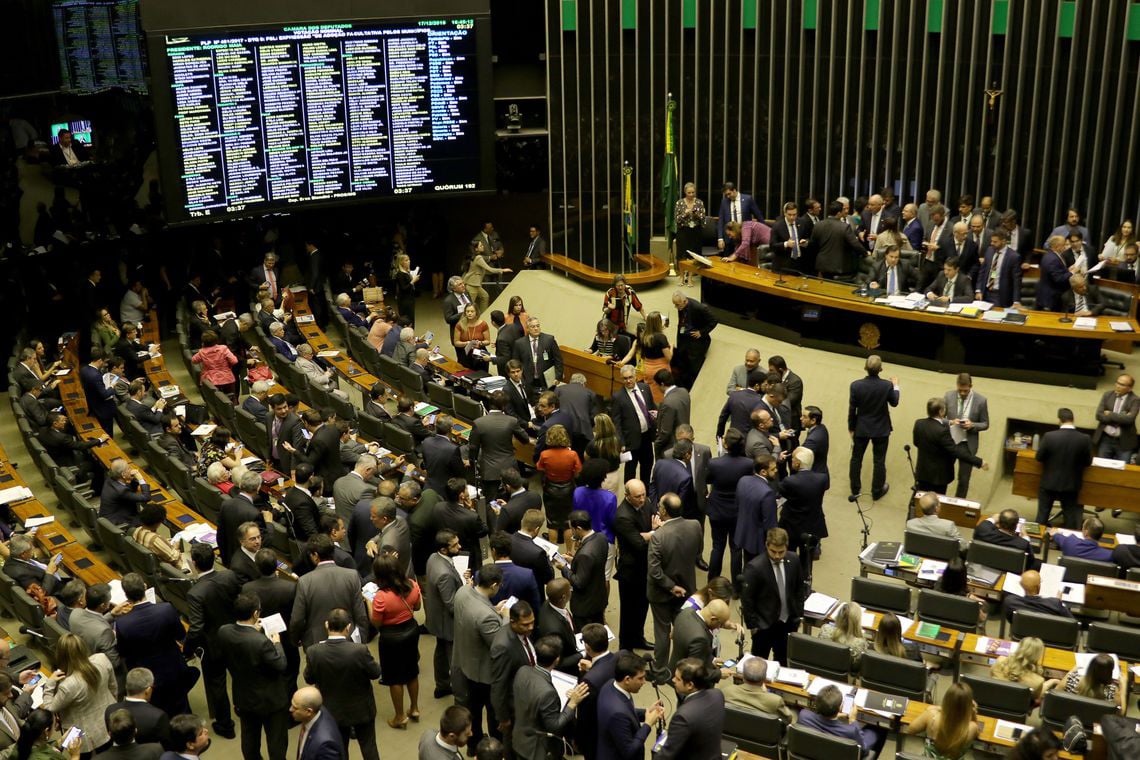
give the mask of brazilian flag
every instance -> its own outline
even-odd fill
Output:
[[[633,169],[629,162],[625,162],[622,170],[623,180],[623,200],[622,204],[623,222],[623,243],[630,261],[634,261],[637,250],[637,237],[635,211],[633,200],[633,184],[632,179]]]
[[[678,161],[675,150],[674,115],[677,106],[676,101],[670,97],[667,102],[665,120],[665,153],[662,166],[661,191],[661,200],[665,218],[665,230],[667,243],[671,246],[676,233],[675,205],[680,196],[680,190]]]

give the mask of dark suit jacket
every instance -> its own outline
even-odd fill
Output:
[[[954,480],[954,466],[956,461],[965,461],[977,467],[982,466],[982,460],[969,452],[968,448],[959,448],[952,439],[948,425],[938,419],[927,417],[915,421],[912,433],[912,440],[917,450],[916,479],[927,483],[945,486]]]
[[[1001,546],[1011,547],[1023,551],[1027,554],[1027,569],[1035,569],[1039,567],[1040,563],[1035,556],[1031,543],[1026,539],[1020,536],[1007,534],[998,529],[996,525],[988,520],[984,520],[975,527],[974,540],[982,541]]]
[[[179,704],[188,684],[192,684],[197,676],[189,670],[184,660],[181,647],[186,637],[180,615],[171,604],[164,602],[153,604],[145,602],[134,606],[132,610],[115,620],[116,646],[127,671],[141,666],[150,669],[155,679],[155,704],[169,708],[174,704]],[[140,732],[140,741],[145,742],[165,739],[143,737]]]
[[[707,514],[711,520],[731,521],[734,527],[737,518],[736,491],[739,480],[753,474],[754,466],[752,459],[745,456],[732,456],[726,454],[710,460],[707,477],[710,489],[707,501]]]
[[[125,746],[113,746],[99,753],[101,760],[159,760],[167,754],[173,753],[164,753],[164,746],[156,742],[140,743],[136,740]],[[176,759],[181,757],[175,754]]]
[[[889,436],[892,430],[888,406],[899,406],[899,393],[888,379],[872,376],[868,376],[851,383],[849,396],[848,429],[854,431],[855,437],[874,438]]]
[[[613,529],[619,550],[619,556],[616,574],[619,579],[639,579],[648,576],[648,542],[639,534],[651,532],[651,506],[649,501],[640,509],[636,509],[627,500],[623,500],[618,506],[613,523]]]
[[[137,732],[135,740],[137,745],[144,745],[158,743],[152,746],[158,747],[158,753],[161,754],[162,748],[170,746],[169,716],[161,709],[147,702],[129,701],[125,700],[113,704],[107,707],[104,714],[105,721],[109,721],[110,715],[120,709],[124,709],[130,712],[135,722]],[[99,754],[103,756],[111,756],[109,751]]]
[[[570,568],[562,567],[562,574],[571,584],[573,588],[570,604],[571,613],[576,616],[595,617],[604,614],[608,598],[605,574],[605,568],[609,545],[604,534],[593,533],[581,545],[572,560]],[[575,621],[580,628],[583,622]]]
[[[1051,250],[1047,250],[1042,256],[1039,266],[1039,277],[1036,289],[1036,309],[1050,311],[1060,311],[1062,294],[1070,290],[1069,281],[1072,275],[1068,268],[1069,264],[1062,256]]]
[[[641,433],[637,409],[634,401],[630,399],[628,390],[624,387],[620,387],[613,395],[610,402],[610,415],[624,447],[630,451],[636,451],[642,445],[642,436],[648,436],[652,439],[655,433],[655,424],[651,417],[647,419],[648,425],[646,433]],[[649,387],[644,383],[638,382],[637,386],[648,411],[656,409]]]
[[[548,387],[544,375],[549,367],[554,367],[554,379],[558,381],[562,380],[564,373],[563,359],[558,344],[553,335],[541,332],[538,339],[539,354],[537,375],[535,371],[535,362],[532,354],[530,337],[525,335],[515,341],[512,352],[512,358],[519,360],[522,364],[523,380],[525,384],[543,388]]]
[[[703,545],[703,532],[700,524],[695,519],[675,518],[667,521],[652,534],[648,548],[647,598],[652,603],[668,602],[674,599],[671,592],[673,586],[680,586],[687,595],[697,591],[695,562],[700,556]]]
[[[529,569],[533,574],[539,590],[540,597],[544,595],[545,584],[554,578],[554,571],[544,551],[534,543],[528,535],[516,532],[512,536],[511,561],[520,567]]]
[[[1104,309],[1104,305],[1098,287],[1094,285],[1089,285],[1086,290],[1085,297],[1085,307],[1092,315],[1098,315],[1102,313]],[[1062,294],[1060,300],[1060,307],[1061,311],[1072,313],[1076,311],[1075,304],[1076,300],[1074,292],[1070,289]]]
[[[104,483],[100,500],[99,517],[104,517],[119,526],[136,526],[138,522],[138,512],[141,504],[146,503],[150,497],[150,488],[148,484],[136,485],[134,481],[129,485],[107,477]]]
[[[516,418],[508,414],[493,412],[475,420],[469,439],[471,460],[477,462],[481,478],[485,480],[497,480],[504,469],[515,466],[514,439],[524,444],[529,443],[529,437]]]
[[[915,273],[909,262],[899,259],[896,272],[898,293],[907,293],[916,285]],[[888,282],[888,272],[885,260],[875,262],[868,277],[868,282],[876,282],[879,288],[886,291]]]
[[[765,551],[755,558],[745,567],[741,598],[745,623],[752,631],[769,629],[779,619],[781,603],[772,563]],[[794,629],[803,615],[802,577],[798,555],[789,552],[784,558],[784,573],[789,629]]]
[[[1020,597],[1014,594],[1007,594],[1003,604],[1004,614],[1007,621],[1012,621],[1013,613],[1019,610],[1056,616],[1070,619],[1074,618],[1072,612],[1064,605],[1060,599],[1037,596],[1028,596]]]
[[[985,251],[984,260],[977,273],[975,283],[975,293],[981,293],[981,299],[992,303],[996,306],[1007,307],[1020,301],[1021,275],[1020,263],[1021,259],[1018,253],[1007,247],[1001,259],[998,287],[997,292],[990,292],[988,285],[989,273],[992,267],[995,253],[991,245]]]
[[[652,480],[652,489],[653,497],[651,501],[655,504],[665,493],[675,493],[681,498],[684,515],[689,516],[696,512],[696,498],[691,470],[688,464],[674,459],[659,459],[654,466]]]
[[[537,462],[542,452],[546,447],[546,438],[548,430],[556,425],[562,425],[572,440],[575,432],[574,422],[569,414],[560,409],[556,409],[542,421],[536,436],[536,440],[534,448],[534,461]]]
[[[127,411],[143,428],[149,435],[156,436],[162,433],[162,414],[134,399],[130,398],[125,403],[125,407]]]
[[[259,509],[239,492],[223,501],[220,507],[216,533],[219,555],[225,565],[229,567],[231,559],[240,546],[239,534],[238,530],[241,524],[252,521],[258,523],[264,531],[264,520]]]
[[[286,491],[283,502],[293,516],[291,522],[295,539],[302,542],[306,541],[319,532],[319,523],[322,510],[310,495],[294,487]]]
[[[423,425],[421,420],[414,415],[404,414],[398,414],[391,419],[393,424],[405,430],[410,433],[417,444],[422,444],[423,441],[434,435],[433,431],[427,427]]]
[[[59,143],[54,143],[49,150],[51,162],[53,166],[62,167],[68,165],[64,157],[62,148]],[[91,160],[86,146],[78,140],[73,139],[71,145],[72,152],[77,160],[81,162]]]
[[[462,310],[459,305],[459,298],[455,293],[451,292],[446,295],[442,301],[442,308],[444,318],[449,327],[452,331],[462,316]],[[469,294],[465,294],[469,302],[473,302]]]
[[[503,562],[498,560],[494,562],[503,572],[503,580],[498,591],[491,599],[494,605],[512,596],[527,602],[533,610],[537,611],[541,605],[542,599],[534,572],[529,568],[518,565],[512,561]]]
[[[943,240],[940,247],[943,255],[943,260],[957,256],[959,260],[960,274],[966,275],[970,283],[971,293],[975,276],[979,267],[979,251],[977,246],[968,234],[963,243],[960,256],[952,234]]]
[[[714,760],[721,755],[721,737],[724,725],[725,703],[723,692],[715,688],[701,690],[685,697],[669,721],[666,741],[655,755],[656,760],[672,760],[676,758]]]
[[[426,472],[426,487],[434,490],[438,493],[445,493],[447,481],[453,477],[462,477],[465,473],[460,446],[443,436],[437,434],[427,438],[422,442],[423,460],[423,468]]]
[[[645,743],[652,729],[643,723],[644,710],[637,709],[631,701],[610,682],[599,688],[597,699],[597,760],[643,760],[645,756]]]
[[[517,697],[514,713],[513,749],[516,756],[525,760],[544,760],[547,756],[548,734],[559,736],[567,734],[573,723],[575,710],[568,705],[563,708],[549,673],[529,666],[520,669],[515,676],[513,690]]]
[[[164,432],[156,439],[156,443],[161,447],[172,460],[178,461],[185,465],[192,474],[196,467],[196,455],[186,448],[186,447],[179,438],[169,433]]]
[[[673,621],[672,638],[673,643],[670,658],[669,669],[672,673],[681,659],[691,657],[698,659],[711,667],[713,663],[713,633],[695,610],[686,607],[681,610]]]
[[[579,679],[589,685],[589,692],[586,698],[579,704],[575,729],[575,736],[578,747],[588,760],[594,760],[597,756],[598,732],[598,705],[600,692],[613,681],[618,653],[608,651],[603,656],[595,657],[589,670]]]
[[[825,425],[821,423],[810,429],[804,439],[803,446],[813,451],[814,459],[812,470],[816,472],[829,473],[827,462],[829,447],[829,433]]]
[[[738,483],[736,496],[737,518],[734,534],[735,542],[746,552],[752,554],[763,554],[767,531],[777,526],[777,514],[776,491],[773,485],[763,478],[756,476],[742,477]]]
[[[479,549],[479,539],[489,534],[485,523],[474,510],[467,509],[451,502],[442,501],[435,505],[433,516],[436,529],[447,528],[456,532],[459,538],[461,546],[466,550],[471,552],[470,569],[475,570],[481,565],[481,559]]]
[[[582,448],[593,440],[593,419],[600,409],[600,403],[597,394],[585,386],[575,383],[569,383],[558,386],[555,391],[559,401],[559,408],[574,420],[574,439],[571,447]]]
[[[250,413],[260,424],[265,424],[268,416],[268,408],[260,401],[252,395],[246,397],[242,403],[242,409]]]
[[[239,544],[230,557],[228,568],[236,574],[240,582],[244,584],[260,577],[260,572],[254,562],[243,552]]]
[[[277,614],[281,615],[286,624],[290,622],[298,583],[275,575],[266,577],[261,577],[245,582],[241,589],[242,592],[256,594],[261,602],[261,618]],[[284,647],[290,646],[283,638],[282,643]]]
[[[529,658],[519,637],[508,625],[504,625],[495,633],[490,649],[492,673],[491,692],[491,700],[496,716],[513,716],[515,703],[512,691],[515,676],[519,669],[530,665]]]
[[[299,446],[293,459],[312,465],[316,474],[322,477],[326,495],[331,495],[333,486],[336,480],[346,474],[347,470],[340,459],[339,433],[335,427],[327,423],[318,428],[303,451]]]
[[[349,726],[373,721],[376,716],[375,696],[372,682],[380,678],[381,672],[380,666],[366,645],[342,638],[323,641],[309,648],[306,654],[305,681],[319,688],[324,698],[324,705],[339,726]]]
[[[505,390],[508,400],[508,413],[523,423],[531,422],[534,418],[532,412],[534,405],[537,401],[537,395],[534,389],[523,382],[522,387],[522,392],[508,379]]]
[[[738,192],[738,196],[740,211],[740,222],[751,220],[763,222],[764,218],[753,196]],[[717,228],[717,239],[725,241],[726,253],[731,251],[730,243],[725,236],[725,225],[732,221],[731,210],[731,202],[723,196],[718,213]]]
[[[303,748],[297,760],[347,760],[348,754],[339,729],[330,712],[326,712],[322,709],[315,723],[311,726]]]
[[[512,534],[520,530],[522,518],[527,510],[534,509],[542,510],[542,497],[540,492],[528,490],[510,497],[495,518],[495,529]]]
[[[726,425],[746,435],[751,428],[751,412],[760,404],[762,397],[759,393],[749,388],[745,388],[730,393],[719,415],[716,430],[716,437],[720,438],[725,431]]]
[[[682,354],[691,357],[703,357],[711,343],[711,331],[719,324],[708,307],[695,299],[689,298],[685,307],[678,311],[677,326],[676,347]],[[697,331],[701,334],[699,338],[693,338],[688,334],[693,331]],[[674,367],[679,362],[675,356]]]
[[[508,376],[507,364],[513,357],[513,348],[515,341],[524,336],[523,326],[516,320],[515,322],[507,323],[498,329],[494,345],[495,353],[495,364],[502,376]]]
[[[818,271],[828,274],[849,275],[857,271],[858,262],[866,255],[866,250],[856,235],[855,231],[849,224],[834,217],[827,217],[819,221],[812,229],[811,244],[816,255],[815,266]]]
[[[657,432],[655,440],[655,451],[658,458],[662,456],[664,451],[672,446],[675,440],[675,432],[677,427],[682,424],[690,424],[691,410],[691,400],[689,391],[684,388],[677,386],[667,393],[658,407],[658,418],[656,422]]]
[[[97,440],[85,441],[72,434],[55,430],[49,427],[42,430],[36,437],[59,466],[76,466],[82,461],[80,452],[86,451],[98,445]]]
[[[960,271],[952,284],[951,303],[969,303],[973,301],[973,283],[967,275]],[[926,287],[926,292],[932,292],[941,298],[946,285],[946,278],[944,272],[938,274],[932,283]]]
[[[81,383],[85,393],[86,402],[91,415],[105,424],[113,420],[115,411],[114,390],[105,387],[101,373],[89,364],[84,364],[79,371]]]
[[[189,626],[186,637],[186,648],[190,651],[199,648],[210,648],[212,652],[218,654],[217,633],[222,625],[234,622],[233,604],[242,586],[236,575],[229,570],[219,569],[199,578],[187,592],[189,608]]]
[[[777,220],[771,225],[770,242],[770,250],[773,256],[773,269],[779,271],[790,269],[801,271],[806,271],[808,244],[799,246],[799,258],[795,257],[796,251],[794,240],[805,240],[810,242],[810,231],[801,219],[797,219],[793,226],[793,231],[790,235],[787,221],[782,218]],[[793,247],[786,247],[787,242],[793,242]]]
[[[823,506],[824,496],[830,485],[829,474],[806,470],[790,473],[778,483],[778,491],[786,500],[781,511],[778,526],[784,528],[798,544],[801,533],[810,533],[819,538],[829,536]]]
[[[274,465],[278,467],[284,472],[292,472],[293,455],[280,445],[281,442],[288,442],[295,447],[299,448],[303,440],[300,431],[302,426],[300,418],[291,411],[282,421],[277,438],[277,455],[273,460]],[[273,432],[273,419],[269,418],[266,422],[267,432],[269,439],[269,449],[271,453],[274,445]]]
[[[48,410],[39,398],[32,396],[27,391],[18,398],[19,405],[31,423],[34,431],[41,434],[42,442],[42,433],[49,430]],[[66,454],[69,462],[73,457],[69,446]]]
[[[1034,457],[1044,465],[1040,486],[1041,490],[1055,492],[1078,492],[1082,486],[1084,469],[1091,464],[1091,440],[1088,435],[1071,428],[1063,428],[1045,433]]]
[[[33,583],[38,583],[49,596],[64,584],[60,576],[47,574],[46,571],[25,561],[10,557],[3,566],[3,572],[25,590]]]
[[[234,707],[240,712],[245,711],[259,715],[271,714],[288,708],[290,696],[285,680],[286,660],[281,645],[272,643],[263,633],[250,627],[234,624],[221,626],[217,635],[221,657],[231,675]]]
[[[562,614],[553,607],[547,600],[542,606],[541,613],[537,616],[536,629],[536,640],[548,635],[557,635],[562,642],[562,656],[558,665],[557,670],[578,676],[578,663],[582,656],[577,647],[574,632]]]

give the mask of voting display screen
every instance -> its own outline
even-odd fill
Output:
[[[168,86],[163,95],[169,119],[158,118],[170,129],[164,163],[171,176],[164,177],[166,192],[174,191],[170,209],[175,220],[209,219],[333,202],[420,193],[466,192],[490,189],[493,169],[484,149],[489,140],[481,90],[483,47],[476,18],[426,19],[285,25],[271,29],[163,35],[161,43]]]
[[[88,94],[112,88],[119,88],[140,92],[146,92],[145,75],[146,63],[143,51],[138,0],[54,0],[52,7],[60,68],[62,88],[65,92]]]

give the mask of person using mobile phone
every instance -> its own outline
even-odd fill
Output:
[[[61,743],[59,747],[53,746],[50,740],[55,727],[55,716],[48,709],[34,709],[25,720],[16,743],[17,749],[16,757],[32,760],[78,760],[82,752],[81,747],[82,737],[74,738],[69,742]]]

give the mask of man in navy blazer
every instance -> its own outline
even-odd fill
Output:
[[[1036,309],[1048,311],[1062,311],[1062,295],[1070,289],[1070,279],[1074,273],[1069,270],[1070,263],[1066,256],[1069,248],[1065,238],[1058,236],[1051,236],[1047,242],[1046,251],[1042,256],[1039,267],[1039,278],[1036,290]]]
[[[597,721],[598,729],[596,753],[597,760],[642,760],[645,756],[645,743],[654,727],[664,716],[664,709],[660,701],[645,710],[635,708],[633,701],[634,697],[646,683],[646,664],[643,657],[624,651],[616,655],[613,680],[599,688],[597,698]]]
[[[540,395],[535,407],[537,417],[543,420],[538,429],[534,450],[534,461],[537,462],[542,452],[546,447],[546,434],[555,425],[562,425],[572,440],[575,430],[573,419],[569,413],[562,411],[559,407],[560,403],[557,394],[552,391],[545,391]]]
[[[723,196],[718,215],[717,244],[718,250],[725,251],[728,243],[725,233],[725,227],[728,222],[737,221],[742,223],[751,219],[762,223],[764,219],[753,197],[739,192],[734,183],[730,182],[725,182],[722,188]],[[728,249],[733,250],[731,245]]]
[[[922,251],[922,244],[925,232],[921,221],[918,217],[918,206],[912,203],[909,203],[902,207],[901,216],[900,230],[910,243],[912,249],[918,251]]]
[[[829,448],[829,431],[822,422],[822,412],[817,406],[805,406],[801,416],[801,422],[806,433],[802,445],[813,452],[814,460],[812,471],[829,475],[827,460]]]
[[[146,600],[146,581],[138,573],[129,573],[122,578],[122,588],[128,602],[133,604],[132,609],[115,620],[116,645],[128,671],[138,668],[147,668],[153,675],[153,693],[149,702],[169,715],[176,715],[191,711],[187,695],[199,678],[199,671],[186,665],[181,647],[187,635],[179,614],[168,602],[152,603]]]
[[[490,535],[489,542],[493,562],[503,571],[503,579],[497,592],[491,598],[492,604],[496,604],[513,596],[530,604],[532,609],[537,612],[541,605],[542,601],[534,572],[529,568],[515,564],[511,559],[512,539],[510,535],[502,531],[496,531]]]
[[[777,493],[775,488],[777,465],[775,458],[767,453],[756,454],[753,476],[743,477],[738,483],[736,492],[737,520],[734,532],[735,544],[742,548],[745,564],[762,552],[768,531],[777,526]]]
[[[682,514],[687,518],[692,519],[698,514],[692,472],[690,467],[693,445],[691,441],[678,440],[672,449],[672,458],[658,459],[653,469],[651,500],[655,501],[666,493],[675,493],[682,499]]]
[[[975,281],[975,299],[990,302],[997,306],[1008,307],[1019,302],[1021,283],[1021,257],[1008,245],[1009,235],[1000,228],[991,232],[991,245],[986,251]]]
[[[882,367],[881,357],[872,355],[867,358],[865,365],[866,377],[851,383],[849,400],[848,427],[853,440],[852,454],[849,469],[850,491],[853,496],[861,493],[861,476],[862,462],[869,442],[873,448],[873,465],[872,498],[878,500],[890,490],[886,480],[886,453],[892,428],[888,406],[898,406],[900,393],[897,378],[883,379],[879,377]]]
[[[315,686],[307,686],[299,689],[293,694],[290,705],[290,714],[294,721],[300,724],[299,742],[297,760],[347,760],[347,754],[340,732],[331,714],[322,709],[323,701],[320,691]]]
[[[100,347],[92,347],[90,354],[90,362],[79,369],[81,383],[86,397],[86,401],[89,413],[98,421],[108,436],[113,436],[113,425],[115,410],[115,393],[113,389],[107,387],[103,381],[104,359],[104,353]]]
[[[583,627],[581,634],[586,657],[590,664],[589,669],[579,679],[589,687],[589,692],[578,708],[575,730],[575,742],[586,760],[593,760],[597,757],[598,737],[598,697],[601,690],[613,681],[616,665],[616,654],[609,651],[608,634],[604,626],[596,623],[590,623]]]

